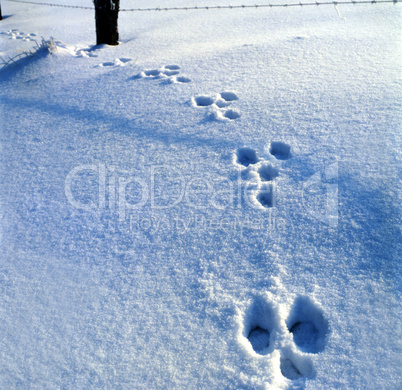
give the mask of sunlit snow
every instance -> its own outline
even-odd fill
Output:
[[[0,389],[396,389],[401,387],[401,109],[401,5],[367,4],[304,7],[175,11],[119,12],[119,46],[95,46],[94,11],[2,1],[3,19],[0,23],[1,136]],[[189,1],[121,0],[120,8],[195,5]],[[198,5],[229,4],[226,0],[199,0]],[[91,1],[72,0],[69,4],[91,6]]]

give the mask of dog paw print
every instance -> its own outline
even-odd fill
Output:
[[[257,151],[249,147],[242,147],[237,150],[235,156],[235,162],[239,168],[245,171],[243,176],[251,180],[248,184],[248,186],[253,185],[253,189],[251,193],[252,197],[258,205],[266,209],[269,208],[275,207],[276,203],[276,184],[275,180],[279,177],[279,169],[275,167],[271,161],[284,160],[291,158],[291,146],[283,142],[271,142],[269,152],[273,157],[268,160],[258,157]]]
[[[257,152],[253,149],[248,147],[242,147],[237,150],[236,155],[237,159],[237,163],[245,167],[248,167],[249,165],[253,165],[258,163],[259,159],[257,156]]]
[[[275,185],[271,183],[264,183],[259,186],[258,192],[256,196],[256,199],[262,207],[266,208],[270,208],[275,206],[276,204]]]
[[[294,384],[302,382],[306,379],[311,379],[315,377],[316,373],[312,362],[309,357],[294,351],[292,347],[288,347],[286,348],[282,348],[280,352],[280,360],[279,362],[281,375],[288,380],[294,383]]]
[[[290,145],[287,144],[283,142],[271,142],[270,149],[270,154],[274,156],[276,159],[281,160],[286,160],[290,158],[291,157],[290,148],[291,150]]]
[[[256,354],[270,359],[274,366],[279,366],[282,377],[296,385],[308,378],[313,378],[316,374],[310,355],[322,352],[325,348],[329,333],[329,325],[321,309],[308,297],[299,296],[294,303],[286,322],[281,316],[277,307],[263,297],[256,297],[244,314],[241,326],[241,339],[251,355]]]
[[[294,341],[301,351],[308,353],[317,353],[324,350],[326,343],[326,338],[328,331],[328,321],[325,320],[322,312],[308,297],[298,297],[295,301],[289,316],[286,322],[288,330],[293,336]]]
[[[216,95],[200,95],[192,98],[191,101],[193,107],[209,107],[209,111],[208,116],[213,119],[217,120],[226,121],[236,120],[241,117],[240,113],[237,109],[227,108],[235,101],[239,99],[236,93],[232,91],[224,91]]]
[[[246,312],[243,322],[244,323],[243,336],[246,337],[255,353],[261,355],[265,355],[272,353],[276,335],[274,333],[280,320],[275,307],[269,302],[260,297],[256,297],[249,308]]]
[[[187,77],[181,76],[173,76],[168,79],[168,82],[173,84],[177,84],[190,83],[191,81],[191,79]]]
[[[188,83],[192,80],[183,76],[179,76],[180,72],[180,66],[176,65],[166,65],[162,67],[157,69],[147,69],[142,71],[132,78],[137,79],[161,79],[170,83],[175,84]]]

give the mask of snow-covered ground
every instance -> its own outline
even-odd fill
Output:
[[[3,1],[0,28],[0,55],[4,62],[52,37],[57,48],[42,49],[1,71],[1,142],[0,389],[401,389],[401,75],[401,5],[338,5],[341,19],[333,6],[233,10],[121,12],[119,17],[120,45],[95,47],[94,11],[51,7]],[[121,0],[121,8],[194,5],[191,1]],[[197,5],[228,4],[226,0],[203,1]],[[91,6],[91,1],[72,0],[69,4]]]

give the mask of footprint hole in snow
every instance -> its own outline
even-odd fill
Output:
[[[119,61],[123,63],[127,63],[131,61],[133,59],[129,58],[119,58]]]
[[[187,83],[191,82],[191,79],[190,79],[186,77],[177,77],[176,80],[176,82],[181,83]]]
[[[215,105],[220,108],[223,108],[229,106],[231,103],[221,98],[220,98],[215,101]]]
[[[167,65],[163,67],[165,68],[163,69],[170,70],[176,70],[176,71],[180,69],[180,66],[176,65]]]
[[[230,109],[226,111],[225,111],[223,115],[226,119],[227,118],[231,120],[234,120],[240,118],[240,112],[239,114],[236,110]]]
[[[258,194],[257,197],[258,202],[263,206],[263,207],[268,208],[274,207],[275,205],[274,186],[271,184],[266,184],[261,187]]]
[[[110,67],[115,65],[115,63],[113,62],[106,62],[102,63],[102,66],[105,67]]]
[[[253,149],[248,147],[244,147],[237,150],[237,162],[242,165],[246,167],[247,167],[251,164],[256,164],[258,161],[257,152]]]
[[[179,73],[179,71],[175,70],[165,70],[164,69],[163,74],[167,76],[171,76],[178,75]]]
[[[271,142],[270,151],[271,154],[278,159],[283,160],[289,159],[290,158],[290,154],[291,146],[283,142]]]
[[[279,171],[274,167],[272,165],[266,164],[268,165],[263,165],[259,168],[258,172],[260,177],[262,181],[271,181],[275,179],[279,175]]]
[[[299,297],[296,300],[292,308],[288,319],[286,322],[289,331],[293,336],[293,340],[300,350],[307,353],[317,353],[322,351],[325,347],[329,331],[329,326],[328,322],[324,317],[322,310],[318,307],[307,297]]]
[[[296,380],[302,378],[303,376],[290,359],[281,357],[280,363],[280,367],[282,375],[288,379],[292,380]]]
[[[144,70],[143,72],[145,76],[150,77],[157,77],[161,75],[161,71],[158,69],[152,69],[150,70]]]
[[[243,334],[248,340],[251,346],[255,352],[261,355],[265,355],[272,352],[271,341],[271,334],[277,325],[278,320],[275,312],[271,304],[267,302],[261,297],[257,297],[247,311],[244,318],[244,327]]]
[[[201,95],[194,98],[195,104],[200,107],[204,107],[212,105],[214,102],[214,98],[205,95]]]
[[[258,353],[260,353],[264,351],[269,345],[270,335],[269,331],[265,329],[258,326],[257,326],[251,330],[248,335],[248,339],[254,350]]]
[[[224,92],[221,92],[220,95],[222,99],[228,102],[232,102],[233,101],[238,100],[238,96],[233,92],[228,91]]]
[[[289,330],[293,335],[294,340],[301,350],[308,351],[315,351],[315,344],[314,340],[317,340],[319,337],[319,331],[311,321],[297,321]]]
[[[281,351],[280,365],[280,369],[283,376],[288,379],[295,381],[302,378],[312,378],[315,376],[315,372],[312,361],[309,357],[297,354],[288,349],[286,349]]]

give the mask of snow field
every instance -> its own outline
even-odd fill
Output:
[[[2,251],[0,266],[1,388],[254,389],[363,389],[396,388],[400,385],[400,169],[399,46],[400,12],[397,6],[359,7],[339,6],[343,21],[332,8],[317,7],[296,10],[161,13],[137,15],[122,13],[120,19],[121,46],[95,48],[93,13],[41,8],[6,2],[2,12],[11,15],[1,22],[2,55],[10,57],[33,46],[32,39],[54,37],[58,50],[51,55],[42,51],[0,74],[2,113],[1,199]],[[156,6],[156,2],[141,2],[137,5]]]

